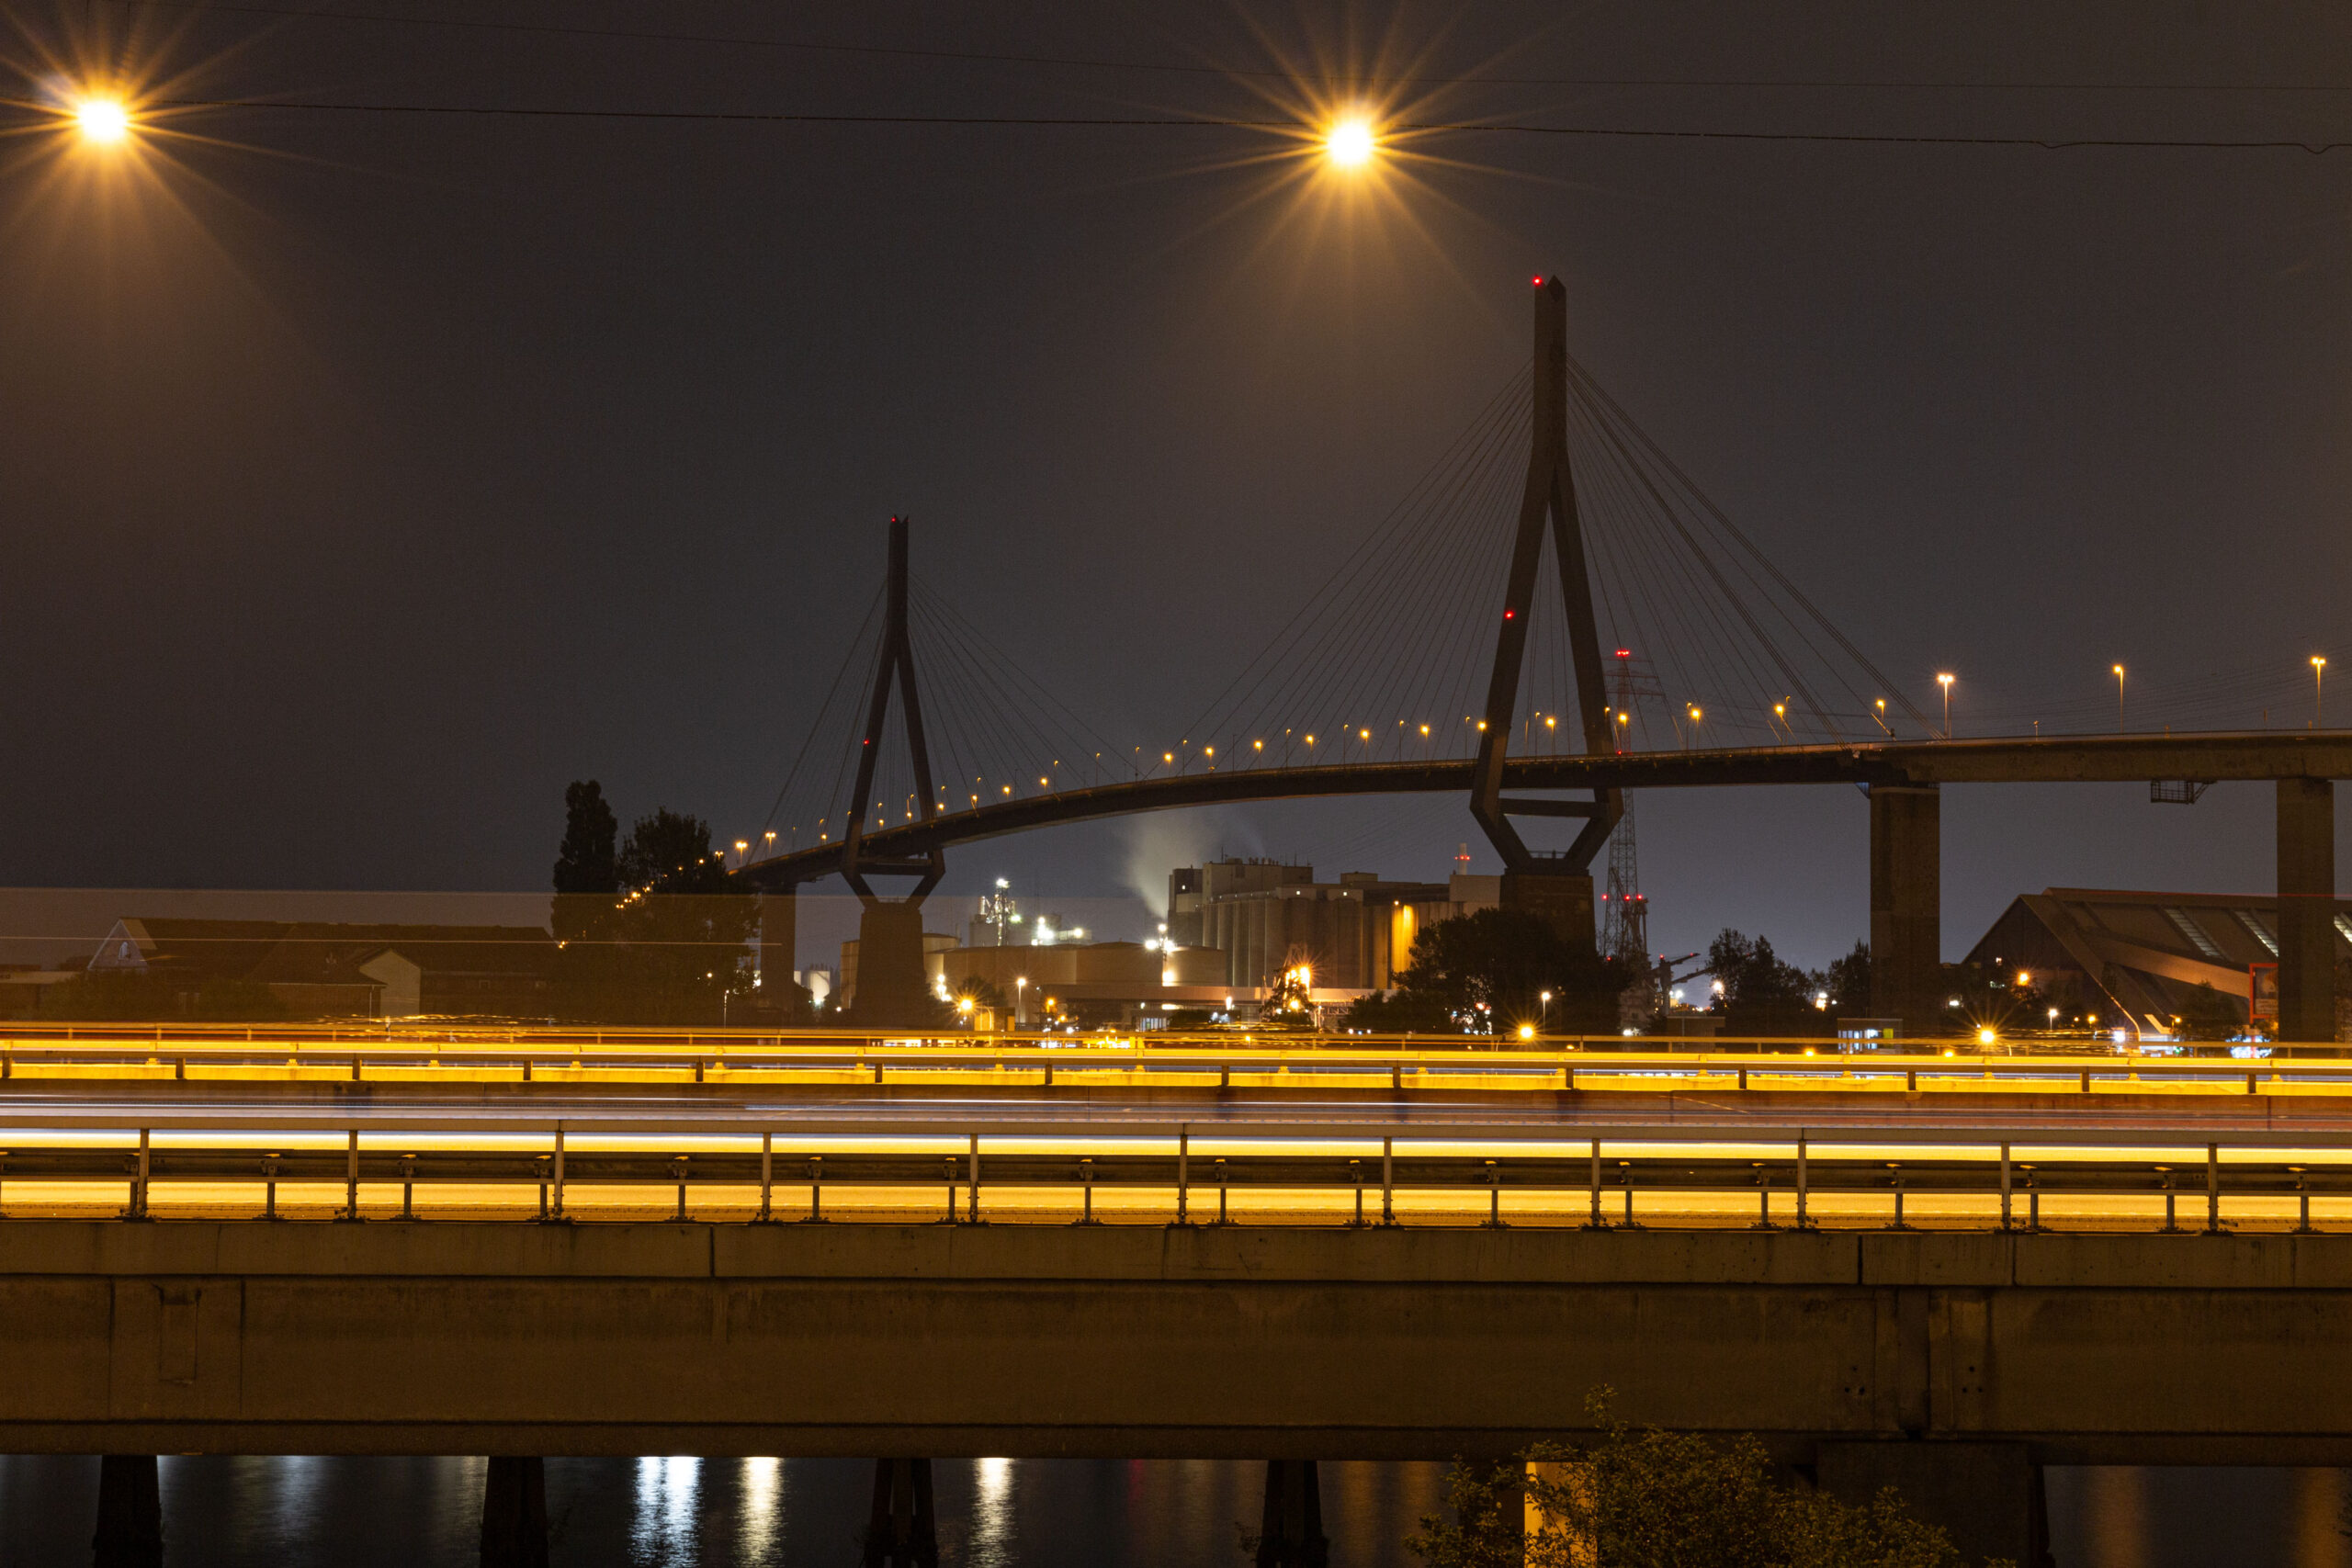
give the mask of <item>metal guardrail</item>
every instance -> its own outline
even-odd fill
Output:
[[[693,1215],[692,1191],[758,1193],[749,1221],[827,1220],[827,1189],[938,1190],[944,1223],[981,1223],[984,1192],[1062,1193],[1092,1223],[1096,1191],[1164,1193],[1176,1224],[1231,1222],[1234,1193],[1305,1193],[1352,1202],[1352,1224],[1396,1224],[1400,1193],[1487,1193],[1487,1225],[1505,1227],[1504,1195],[1555,1194],[1555,1213],[1593,1228],[1635,1227],[1634,1197],[1758,1195],[1758,1229],[1776,1229],[1776,1197],[1797,1229],[1816,1225],[1815,1196],[1883,1195],[1889,1225],[1904,1229],[1906,1195],[1981,1198],[1998,1230],[2041,1229],[2041,1198],[2163,1198],[2165,1231],[2177,1231],[2177,1201],[2205,1199],[2204,1231],[2224,1231],[2223,1199],[2296,1199],[2299,1232],[2312,1232],[2312,1197],[2352,1197],[2352,1134],[2245,1132],[2184,1145],[2178,1127],[2110,1127],[2062,1134],[1989,1123],[1965,1127],[1635,1124],[1574,1131],[1539,1124],[1294,1122],[1242,1128],[1182,1122],[1117,1126],[1122,1149],[1102,1150],[1102,1133],[1037,1122],[826,1120],[786,1125],[757,1117],[598,1122],[591,1129],[480,1118],[413,1117],[389,1132],[317,1116],[252,1117],[227,1136],[217,1122],[171,1117],[75,1116],[62,1112],[9,1118],[31,1141],[0,1152],[0,1218],[23,1188],[122,1183],[124,1220],[155,1219],[158,1185],[261,1186],[264,1219],[277,1218],[280,1183],[344,1185],[337,1219],[365,1218],[361,1188],[399,1186],[401,1218],[415,1218],[415,1189],[441,1185],[512,1190],[515,1208],[550,1221],[577,1217],[566,1196],[583,1188],[675,1188],[675,1220]],[[594,1146],[684,1134],[699,1141],[693,1149]],[[898,1141],[896,1149],[822,1147],[846,1138]],[[467,1145],[481,1135],[540,1147]],[[1034,1146],[1092,1139],[1088,1152]],[[738,1148],[709,1147],[713,1134],[741,1140]]]
[[[512,1039],[172,1033],[157,1037],[0,1037],[0,1081],[27,1077],[336,1076],[356,1080],[440,1072],[532,1081],[544,1074],[668,1073],[699,1082],[716,1074],[828,1074],[876,1084],[912,1075],[965,1072],[1035,1074],[1038,1085],[1107,1074],[1216,1076],[1221,1086],[1238,1077],[1386,1077],[1391,1089],[1438,1088],[1445,1077],[1477,1077],[1485,1086],[1567,1089],[1668,1077],[1713,1089],[1749,1089],[1759,1077],[1778,1087],[1937,1089],[2027,1087],[2086,1094],[2120,1086],[2191,1087],[2254,1094],[2268,1084],[2352,1089],[2352,1061],[2321,1057],[2227,1058],[2101,1055],[1839,1054],[1800,1042],[1753,1042],[1701,1052],[1627,1048],[1617,1036],[1516,1049],[1441,1049],[1374,1041],[1298,1048],[1217,1041],[1107,1044],[1025,1037],[945,1037],[933,1043],[892,1037],[641,1034],[605,1042],[521,1033]]]

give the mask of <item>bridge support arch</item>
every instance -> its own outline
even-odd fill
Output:
[[[908,605],[908,519],[896,515],[890,519],[884,629],[844,834],[842,874],[861,901],[857,976],[850,1007],[856,1023],[882,1027],[919,1026],[929,1021],[934,1006],[925,986],[922,904],[944,874],[944,850],[933,845],[924,856],[875,856],[865,848],[868,810],[894,683],[899,691],[902,724],[913,771],[918,820],[928,825],[937,814],[938,805],[931,773],[910,635]],[[867,879],[870,874],[914,876],[918,884],[903,898],[893,902],[876,894]]]
[[[1590,864],[1623,813],[1622,794],[1614,788],[1594,789],[1589,799],[1506,798],[1501,791],[1548,521],[1567,631],[1584,749],[1589,755],[1602,756],[1613,749],[1584,541],[1566,438],[1566,288],[1556,276],[1538,284],[1534,294],[1532,432],[1529,464],[1474,774],[1471,813],[1503,861],[1502,903],[1538,914],[1577,946],[1589,950],[1596,942]],[[1514,815],[1580,818],[1583,824],[1568,850],[1555,854],[1532,852],[1510,819]]]

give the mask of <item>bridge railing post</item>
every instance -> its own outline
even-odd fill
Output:
[[[151,1166],[151,1133],[143,1128],[140,1131],[138,1150],[132,1164],[132,1175],[127,1207],[127,1217],[133,1220],[146,1220],[149,1216],[149,1194]]]
[[[1394,1175],[1393,1139],[1384,1136],[1382,1160],[1382,1213],[1381,1224],[1385,1226],[1392,1226],[1396,1224],[1394,1204]]]
[[[1806,1135],[1800,1130],[1796,1145],[1796,1228],[1802,1230],[1809,1227],[1808,1205],[1809,1192],[1808,1149]]]
[[[2208,1234],[2221,1234],[2222,1228],[2219,1210],[2220,1189],[2217,1145],[2209,1143],[2207,1152]]]

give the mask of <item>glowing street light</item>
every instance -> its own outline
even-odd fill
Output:
[[[1371,121],[1361,115],[1351,115],[1333,121],[1324,135],[1324,151],[1331,164],[1344,170],[1362,169],[1373,161],[1378,147],[1378,136]]]
[[[130,139],[134,124],[130,107],[119,98],[105,96],[94,95],[74,99],[71,108],[71,117],[77,135],[86,143],[102,147],[119,146]]]
[[[2314,728],[2324,728],[2324,673],[2327,661],[2324,656],[2311,656],[2310,662],[2314,671],[2315,714]]]
[[[1950,673],[1939,673],[1935,679],[1941,689],[1943,704],[1943,733],[1946,739],[1951,739],[1951,694],[1955,677]]]
[[[2124,699],[2125,692],[2126,668],[2120,662],[2112,665],[2112,672],[2118,683],[2119,720],[2119,733],[2125,733],[2126,727]]]

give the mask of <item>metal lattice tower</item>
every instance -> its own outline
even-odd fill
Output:
[[[1646,904],[1639,890],[1634,823],[1629,802],[1612,833],[1603,908],[1600,950],[1604,956],[1619,958],[1636,973],[1647,974],[1649,952],[1646,932]]]
[[[1610,859],[1601,912],[1600,953],[1623,961],[1630,970],[1645,977],[1650,974],[1645,903],[1639,887],[1636,839],[1632,803],[1627,797],[1611,840]],[[1615,649],[1611,715],[1618,752],[1624,752],[1638,698],[1656,694],[1656,683],[1638,664],[1629,649]]]

